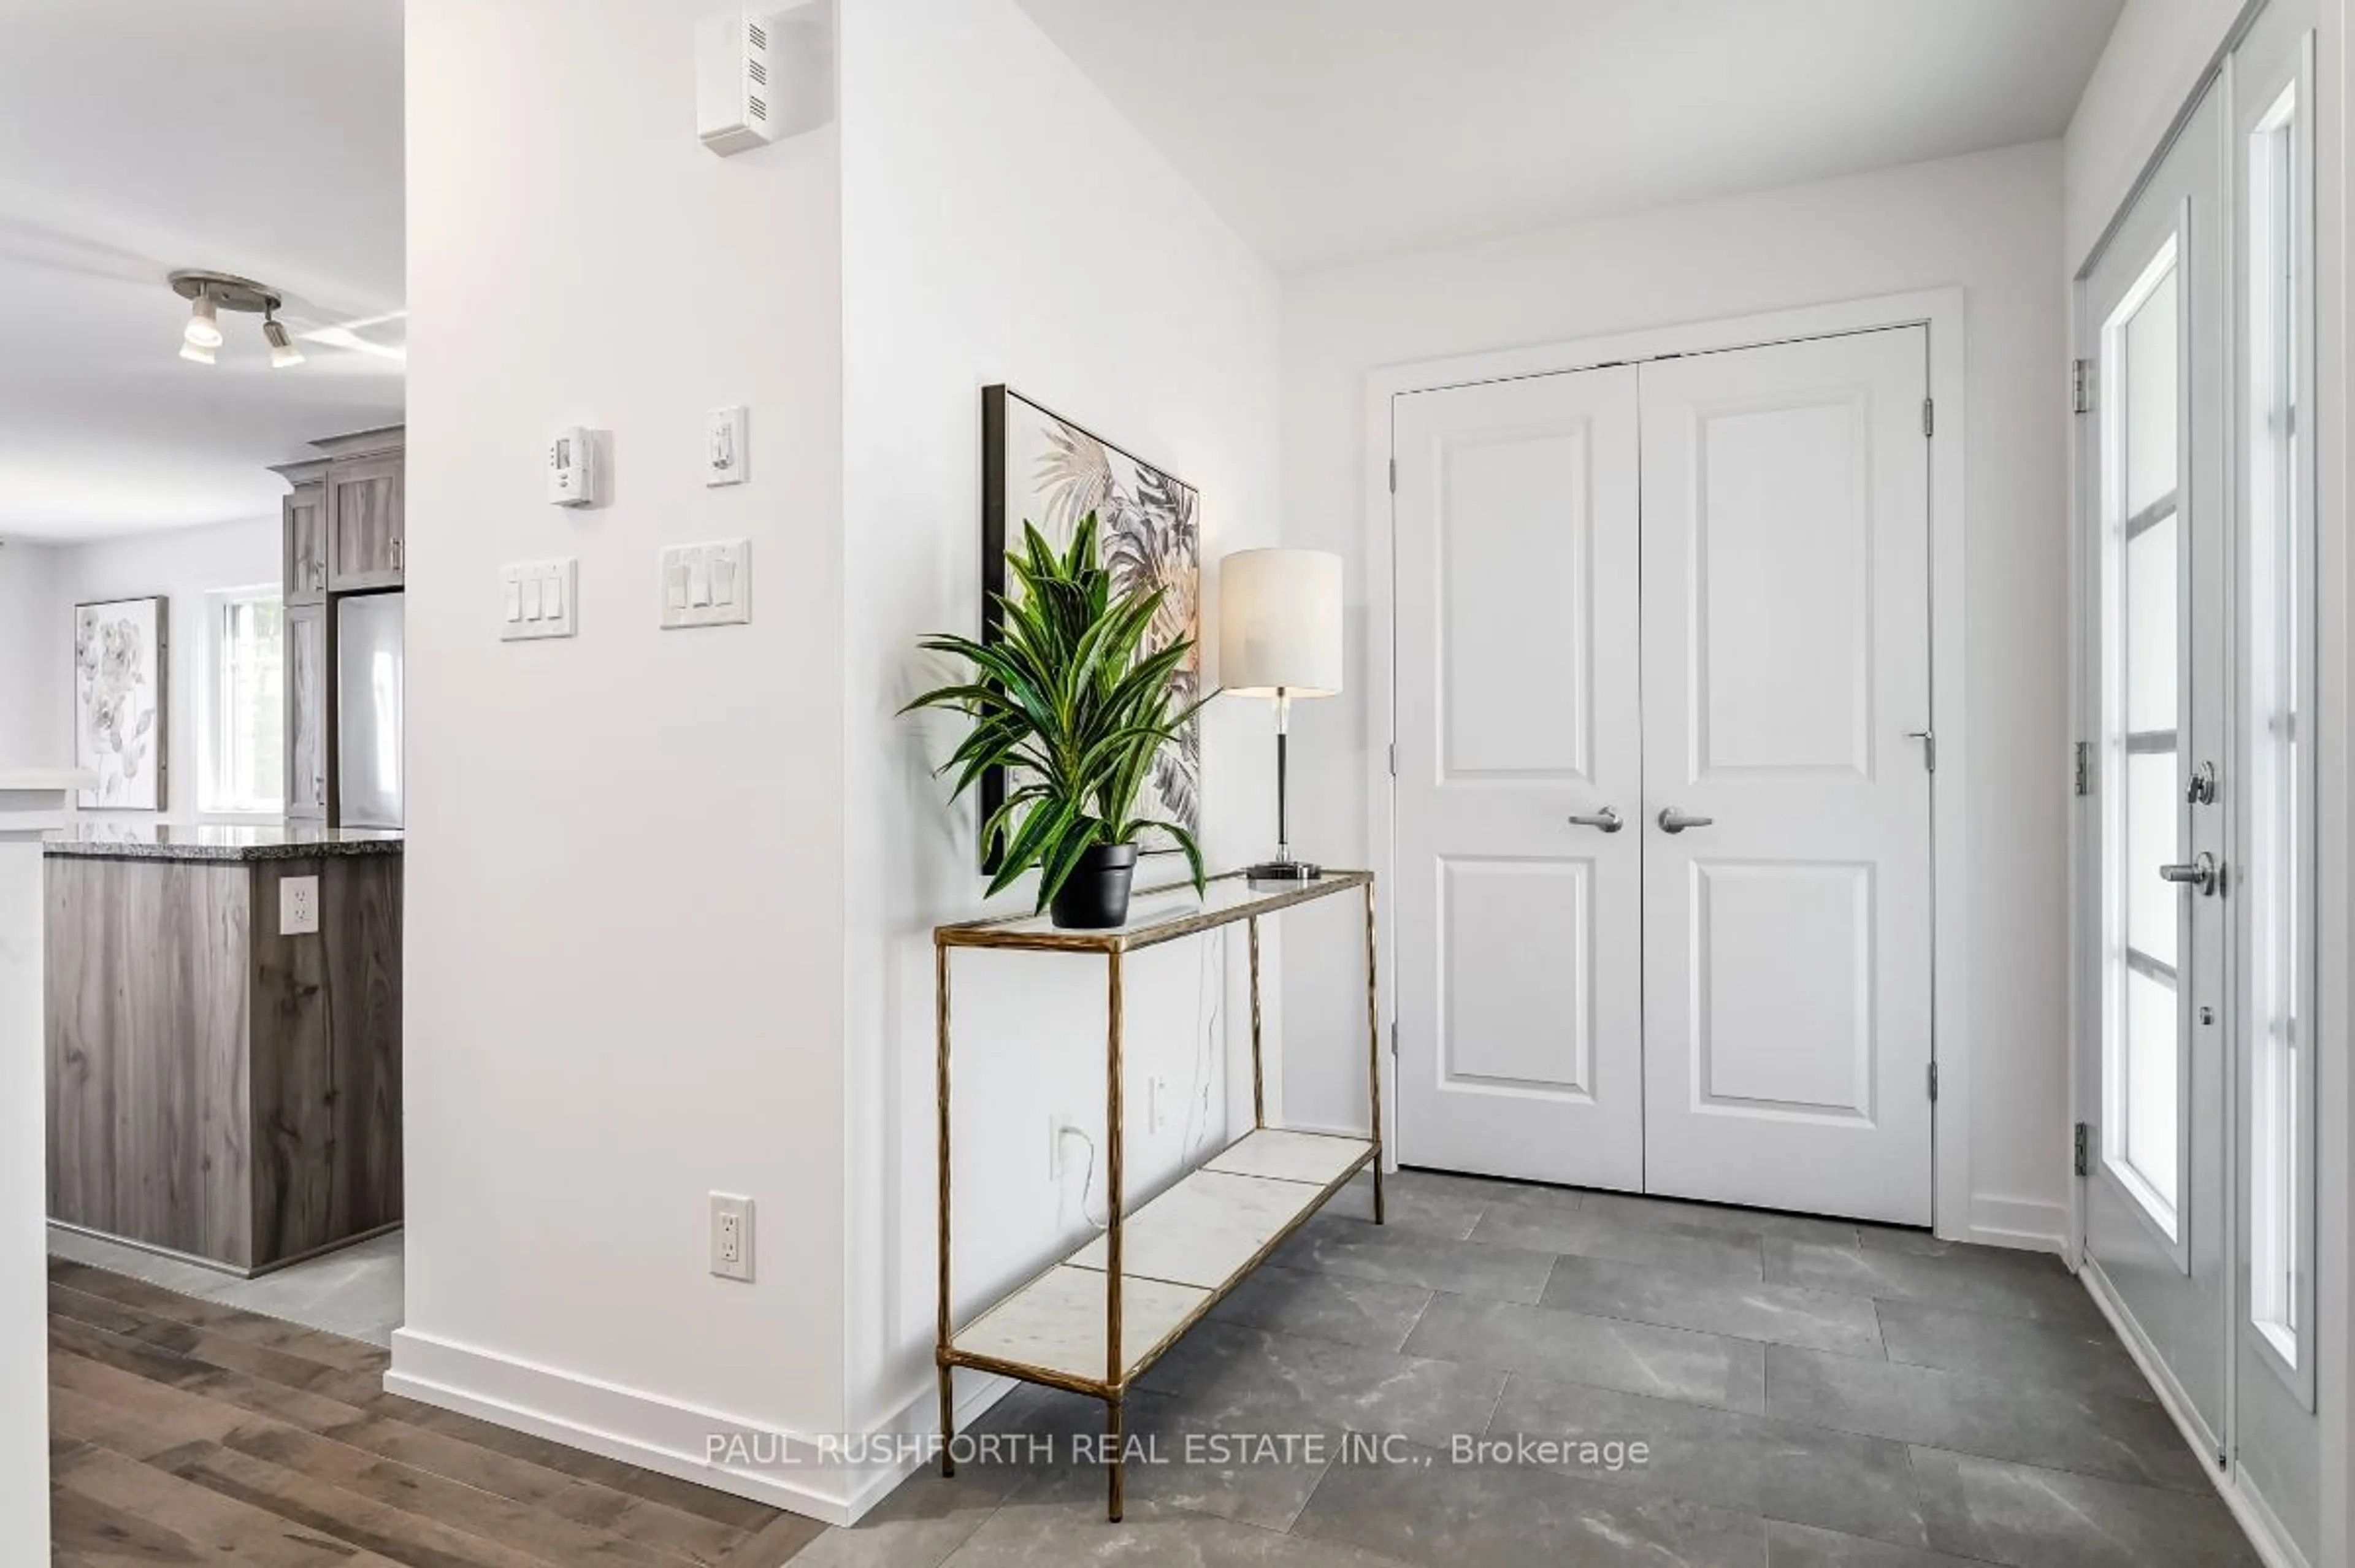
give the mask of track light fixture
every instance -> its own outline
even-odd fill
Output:
[[[198,364],[213,365],[225,340],[218,313],[228,311],[262,315],[262,331],[272,368],[286,368],[304,363],[304,357],[275,314],[284,302],[276,292],[261,283],[236,275],[201,271],[183,271],[171,273],[168,281],[176,293],[191,303],[191,314],[183,332],[180,357]]]

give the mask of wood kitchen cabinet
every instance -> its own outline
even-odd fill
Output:
[[[272,468],[291,487],[282,503],[284,573],[285,815],[292,821],[340,826],[336,701],[338,604],[348,594],[399,590],[405,584],[404,435],[402,427],[389,427],[313,442],[321,455]]]
[[[325,477],[302,485],[282,500],[284,538],[283,602],[288,605],[324,603],[328,586],[328,557],[325,514]]]
[[[334,688],[329,606],[323,600],[307,603],[288,603],[285,608],[286,779],[284,812],[288,819],[325,823],[332,820],[332,752]]]
[[[46,845],[48,1215],[55,1221],[250,1275],[384,1230],[402,1221],[400,1112],[402,842],[400,835],[305,828],[160,828],[132,840],[63,835]],[[316,930],[285,932],[281,884],[307,878],[316,897]]]
[[[329,587],[336,592],[398,587],[403,582],[404,460],[399,453],[331,462],[325,480],[325,509],[330,555]]]

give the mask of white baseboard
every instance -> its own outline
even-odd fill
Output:
[[[1966,1240],[1980,1244],[2051,1253],[2066,1256],[2070,1212],[2067,1204],[1975,1194],[1971,1200]]]
[[[850,1522],[847,1477],[819,1463],[815,1441],[799,1434],[777,1434],[763,1423],[455,1343],[405,1328],[395,1330],[387,1392],[830,1523]],[[765,1454],[791,1456],[791,1463],[751,1470],[715,1463],[707,1457],[707,1436],[717,1432],[756,1439]]]
[[[2236,1469],[2217,1466],[2215,1450],[2200,1422],[2193,1415],[2176,1381],[2155,1357],[2099,1266],[2089,1259],[2079,1270],[2080,1280],[2148,1381],[2228,1509],[2267,1568],[2310,1568],[2271,1508]]]
[[[1013,1380],[968,1369],[959,1372],[955,1421],[959,1433],[970,1432],[975,1422],[1020,1384]],[[855,1523],[929,1460],[924,1455],[911,1453],[888,1467],[871,1468],[863,1475],[850,1495],[850,1522]],[[938,1435],[936,1388],[928,1387],[909,1397],[876,1432],[895,1437]]]
[[[392,1364],[384,1382],[389,1392],[835,1525],[853,1525],[927,1459],[916,1444],[872,1443],[875,1463],[850,1464],[823,1452],[815,1435],[778,1431],[768,1424],[400,1328],[393,1334]],[[866,1438],[922,1440],[936,1431],[933,1395],[928,1392],[907,1402]],[[962,1431],[1014,1386],[1003,1379],[980,1377],[960,1393],[957,1421]],[[708,1456],[713,1435],[744,1438],[754,1465],[721,1463]]]

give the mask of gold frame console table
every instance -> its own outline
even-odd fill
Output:
[[[1137,892],[1124,925],[1102,931],[1059,930],[1040,914],[936,927],[939,1250],[937,1347],[943,1474],[954,1474],[954,1369],[970,1368],[1095,1397],[1107,1403],[1110,1519],[1124,1515],[1124,1403],[1127,1387],[1354,1176],[1371,1166],[1374,1221],[1384,1222],[1380,1048],[1374,876],[1369,871],[1328,871],[1316,880],[1253,888],[1241,871],[1211,879],[1199,899],[1188,883]],[[1103,955],[1107,965],[1105,1179],[1109,1221],[1103,1232],[957,1328],[952,1296],[951,1144],[951,953],[959,947]],[[1249,931],[1253,1128],[1131,1215],[1124,1207],[1124,963],[1126,954],[1241,922]],[[1364,891],[1369,1137],[1271,1129],[1265,1125],[1259,926],[1261,917],[1360,888]]]

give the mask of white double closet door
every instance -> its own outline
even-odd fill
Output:
[[[1405,394],[1394,401],[1399,1147],[1407,1163],[1488,1174],[1920,1224],[1931,1214],[1932,900],[1926,328],[1906,327]]]

